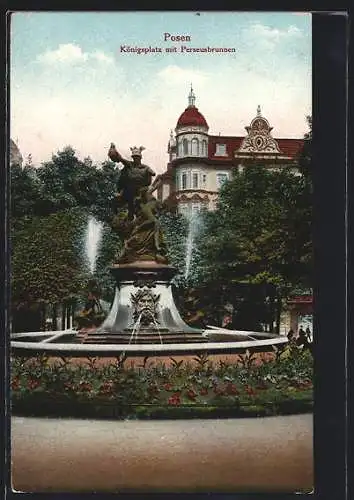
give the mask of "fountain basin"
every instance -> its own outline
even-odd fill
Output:
[[[287,337],[281,337],[277,336],[255,340],[224,341],[216,342],[202,342],[174,344],[85,344],[70,342],[74,340],[73,334],[68,332],[69,342],[64,343],[60,343],[24,341],[26,335],[22,333],[21,340],[11,340],[11,350],[13,354],[32,356],[36,354],[47,354],[53,356],[59,356],[82,357],[88,356],[111,357],[118,356],[123,353],[128,357],[147,356],[190,355],[203,353],[212,354],[223,354],[242,353],[246,351],[265,352],[273,350],[273,346],[280,347],[284,346],[288,341]]]

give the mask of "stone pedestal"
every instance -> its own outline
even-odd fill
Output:
[[[86,336],[84,343],[135,344],[146,344],[200,342],[206,342],[206,338],[202,336],[203,330],[196,329],[189,326],[183,321],[175,305],[172,293],[171,281],[176,272],[174,267],[164,264],[160,264],[153,261],[144,261],[127,264],[114,265],[111,269],[116,281],[116,291],[114,301],[108,317],[100,327]]]

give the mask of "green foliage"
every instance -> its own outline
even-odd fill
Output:
[[[206,263],[205,276],[208,281],[219,278],[233,277],[239,280],[245,280],[251,283],[272,283],[285,288],[295,286],[299,283],[308,285],[311,279],[309,271],[312,257],[311,233],[309,215],[309,199],[306,193],[306,187],[302,177],[294,174],[289,168],[283,168],[278,171],[270,171],[260,166],[249,166],[242,171],[235,171],[232,180],[224,185],[220,193],[217,210],[207,216],[207,236],[202,243],[202,254]]]
[[[12,304],[15,309],[24,306],[59,303],[72,300],[77,298],[85,278],[85,263],[82,252],[82,244],[86,221],[85,214],[79,209],[72,209],[42,217],[33,217],[25,219],[12,228],[11,243],[11,266]]]
[[[39,179],[37,178],[36,169],[31,166],[26,166],[22,168],[18,165],[12,165],[10,170],[11,194],[11,217],[15,219],[21,217],[27,217],[34,214],[37,201],[40,195],[41,187]]]
[[[12,218],[25,217],[33,214],[43,216],[76,207],[85,208],[100,220],[109,221],[113,214],[116,186],[120,175],[118,167],[111,161],[104,162],[100,168],[94,165],[91,160],[86,158],[83,162],[78,159],[74,150],[71,146],[67,146],[63,150],[52,156],[52,160],[44,163],[40,167],[26,166],[22,169],[17,166],[11,167]]]
[[[161,214],[159,219],[162,227],[166,245],[168,258],[171,265],[177,269],[178,273],[174,280],[177,285],[183,282],[183,277],[185,265],[185,249],[188,226],[186,219],[180,215],[166,212]]]

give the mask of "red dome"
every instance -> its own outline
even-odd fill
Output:
[[[185,110],[181,115],[178,120],[177,125],[177,127],[188,126],[202,126],[208,128],[207,122],[206,121],[203,115],[199,112],[197,107],[193,106],[188,106]]]

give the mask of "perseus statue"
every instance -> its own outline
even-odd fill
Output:
[[[136,214],[135,200],[140,196],[142,190],[147,188],[151,194],[157,188],[158,180],[151,186],[152,178],[157,174],[149,167],[141,162],[142,156],[142,152],[145,148],[141,145],[138,149],[136,146],[130,148],[132,153],[132,161],[123,158],[116,148],[112,142],[108,154],[109,158],[114,162],[123,164],[123,168],[118,183],[118,192],[117,197],[118,201],[122,201],[128,205],[128,219],[132,220]]]
[[[141,146],[138,148],[135,146],[131,148],[133,162],[122,157],[112,142],[108,154],[112,161],[123,164],[117,188],[118,188],[117,201],[127,205],[128,209],[128,230],[125,234],[124,239],[124,247],[118,259],[122,263],[141,260],[153,260],[161,263],[167,262],[166,253],[166,249],[158,217],[158,213],[161,207],[161,203],[152,194],[161,184],[161,176],[155,176],[155,172],[148,166],[141,163],[142,152],[145,148]],[[152,183],[153,176],[156,180]]]

